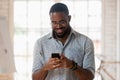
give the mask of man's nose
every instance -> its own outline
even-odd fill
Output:
[[[57,23],[56,27],[59,28],[61,28],[62,27],[60,23]]]

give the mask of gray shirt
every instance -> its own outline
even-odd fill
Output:
[[[94,50],[93,43],[88,37],[77,32],[73,30],[71,30],[71,32],[67,40],[64,45],[58,40],[53,37],[52,34],[53,33],[50,33],[37,40],[34,48],[34,52],[33,65],[33,69],[32,71],[34,72],[42,67],[44,63],[46,63],[50,58],[52,53],[58,53],[63,54],[68,58],[71,60],[75,61],[77,64],[85,69],[86,69],[92,72],[94,76],[95,70],[94,54]],[[49,71],[47,76],[45,80],[78,80],[77,76],[76,76],[72,70],[64,68],[61,68],[57,69]]]

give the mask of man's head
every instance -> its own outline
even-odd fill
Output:
[[[51,8],[49,12],[50,15],[50,13],[59,12],[63,12],[67,15],[69,15],[69,11],[67,6],[65,4],[61,3],[58,3],[54,4]]]
[[[69,16],[69,11],[66,5],[62,3],[57,3],[53,5],[50,10],[49,15],[50,13],[50,18],[52,26],[53,32],[54,33],[56,37],[61,38],[65,37],[65,36],[69,34],[67,34],[70,30],[70,25],[69,24],[71,16]]]

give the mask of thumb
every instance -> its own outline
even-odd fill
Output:
[[[61,59],[64,59],[65,57],[62,53],[61,55]]]

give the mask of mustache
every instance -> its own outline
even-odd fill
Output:
[[[61,28],[56,28],[56,30],[60,29],[64,29],[64,27],[59,27]]]

